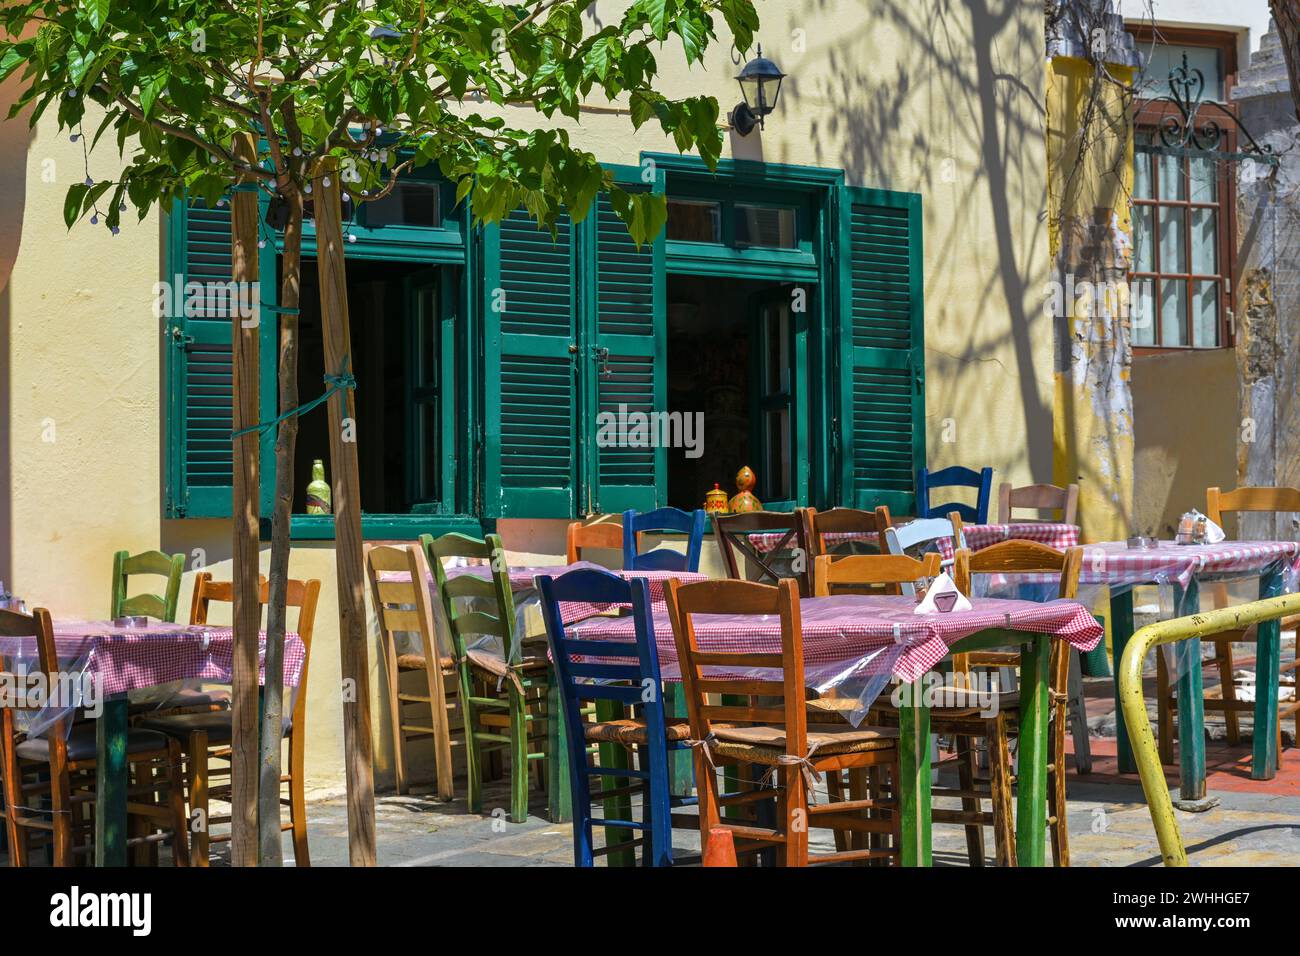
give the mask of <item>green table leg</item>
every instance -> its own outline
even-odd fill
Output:
[[[1206,770],[1202,666],[1201,661],[1201,644],[1199,638],[1192,638],[1173,645],[1177,666],[1177,701],[1180,773],[1180,799],[1187,801],[1200,801],[1206,797]],[[1176,616],[1181,617],[1197,613],[1199,609],[1199,584],[1193,578],[1186,589],[1175,588]]]
[[[1134,632],[1133,607],[1133,588],[1127,588],[1118,593],[1112,588],[1110,600],[1112,652],[1112,673],[1118,675],[1120,661],[1125,647]],[[1119,694],[1119,683],[1117,678],[1114,683],[1118,771],[1122,773],[1136,773],[1137,769],[1126,725],[1123,720]]]
[[[902,705],[899,710],[900,728],[900,780],[897,795],[901,816],[901,865],[906,866],[931,866],[931,778],[930,755],[930,717],[928,705],[924,698],[922,680],[902,688]]]
[[[553,678],[548,689],[547,716],[547,787],[550,821],[555,824],[572,821],[571,784],[569,770],[568,752],[565,743],[565,719],[557,681]]]
[[[668,756],[668,766],[670,778],[670,792],[673,796],[686,797],[691,795],[695,787],[692,750],[687,749],[670,752]],[[665,682],[663,686],[665,714],[686,723],[688,716],[686,703],[682,684],[677,682],[670,683]]]
[[[626,769],[631,766],[630,753],[627,748],[615,743],[600,743],[599,748],[599,766],[621,769]],[[603,818],[610,819],[630,820],[632,811],[631,797],[627,796],[610,797],[602,801]],[[600,722],[620,719],[625,716],[623,706],[618,701],[596,701],[596,719]],[[636,866],[636,850],[629,849],[610,854],[607,858],[610,866],[627,867]],[[635,831],[625,828],[605,828],[606,845],[625,842],[635,837]],[[602,787],[622,787],[635,782],[625,777],[600,777]]]
[[[97,743],[95,856],[97,867],[122,867],[126,866],[127,796],[128,783],[126,754],[128,701],[125,695],[115,695],[105,700],[102,713],[96,723],[96,737]]]
[[[1050,684],[1050,639],[1043,639],[1022,645],[1020,671],[1020,721],[1016,834],[1017,866],[1040,867],[1044,865],[1046,826],[1046,796],[1049,737],[1048,733]]]
[[[1280,621],[1276,619],[1257,624],[1256,651],[1256,697],[1254,709],[1252,766],[1251,775],[1254,780],[1271,780],[1277,773],[1279,755],[1277,747],[1278,729],[1278,706],[1280,654]],[[1259,594],[1261,599],[1283,594],[1283,576],[1281,568],[1271,569],[1261,576]]]

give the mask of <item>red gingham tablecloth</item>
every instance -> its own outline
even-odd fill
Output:
[[[1185,588],[1192,578],[1246,576],[1262,572],[1275,562],[1285,561],[1294,569],[1300,564],[1300,543],[1284,541],[1226,541],[1212,545],[1182,545],[1162,540],[1155,549],[1130,549],[1125,542],[1116,541],[1085,545],[1080,582],[1088,584],[1129,585],[1150,584],[1176,584]]]
[[[141,628],[120,628],[109,622],[55,621],[54,626],[55,646],[61,668],[87,672],[105,696],[188,680],[227,682],[232,680],[233,628],[202,625],[181,625],[153,622]],[[8,659],[5,665],[12,668],[18,660],[30,669],[38,657],[34,638],[0,638],[0,655]],[[287,633],[285,642],[284,669],[285,685],[297,686],[306,652],[297,633]],[[265,633],[260,635],[259,670],[265,662]]]
[[[842,595],[800,600],[806,683],[825,689],[873,673],[914,682],[936,665],[960,639],[994,627],[1048,634],[1082,651],[1094,649],[1103,634],[1103,628],[1086,608],[1077,602],[1060,600],[1043,603],[1000,599],[974,599],[971,611],[917,615],[912,597]],[[774,615],[694,615],[694,622],[700,651],[780,653],[781,644],[780,619]],[[590,619],[569,629],[575,639],[634,640],[634,623],[631,617]],[[664,679],[679,680],[678,656],[669,619],[666,612],[654,614],[655,638]]]
[[[1076,525],[1046,522],[1018,522],[1005,524],[965,525],[963,531],[968,548],[979,550],[1000,542],[1014,539],[1035,541],[1060,550],[1079,544],[1080,528]],[[870,532],[835,532],[823,534],[823,540],[828,550],[840,543],[857,540],[872,541],[878,536]],[[749,536],[751,546],[760,553],[766,553],[776,548],[784,535],[783,531],[771,533],[757,533]],[[954,549],[951,537],[938,539],[937,543],[945,560],[952,559]]]

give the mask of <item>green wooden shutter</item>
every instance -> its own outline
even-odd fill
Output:
[[[596,438],[600,414],[619,415],[621,405],[628,414],[666,412],[666,293],[664,231],[650,243],[638,247],[613,209],[607,194],[601,193],[588,220],[594,248],[582,261],[595,265],[584,277],[594,327],[588,354],[588,408],[595,407],[588,456],[592,495],[586,511],[618,514],[628,509],[652,510],[666,501],[666,448],[609,444],[599,448]],[[612,167],[617,181],[626,188],[663,192],[664,178],[662,171],[651,184],[643,181],[638,167]],[[603,434],[626,440],[625,432],[609,428]]]
[[[484,229],[485,424],[484,428],[485,512],[489,517],[571,517],[575,515],[577,406],[575,385],[576,325],[573,230],[567,216],[560,222],[555,240],[520,209],[501,222]]]
[[[197,308],[185,309],[190,297],[184,293],[187,283],[231,282],[231,217],[228,205],[211,209],[178,201],[168,219],[168,266],[165,281],[173,290],[180,289],[180,311],[168,304],[166,378],[167,409],[166,490],[165,512],[168,517],[230,517],[233,497],[232,385],[231,322],[227,299],[206,295],[196,301]]]
[[[920,195],[841,186],[839,261],[839,309],[840,380],[839,437],[842,498],[845,504],[864,509],[883,503],[902,515],[915,513],[914,474],[925,461],[924,411],[923,284],[921,201]]]

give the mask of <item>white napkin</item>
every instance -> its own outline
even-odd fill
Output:
[[[1226,536],[1221,527],[1204,515],[1195,509],[1191,512],[1195,518],[1204,517],[1206,522],[1206,544],[1217,544],[1225,540]]]
[[[936,605],[935,600],[936,595],[948,592],[957,593],[957,599],[952,608],[953,612],[969,610],[973,607],[968,598],[960,593],[947,572],[942,572],[938,577],[934,579],[928,589],[925,597],[914,609],[914,614],[931,614],[942,613]]]

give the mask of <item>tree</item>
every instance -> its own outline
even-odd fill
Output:
[[[0,80],[19,73],[24,88],[10,118],[26,108],[33,126],[54,105],[60,129],[82,137],[84,121],[99,121],[86,147],[94,151],[111,128],[123,166],[117,179],[72,183],[63,206],[68,227],[85,217],[117,233],[129,205],[142,221],[155,207],[183,199],[240,204],[241,180],[267,191],[284,237],[281,306],[278,425],[262,771],[262,861],[279,862],[278,797],[281,690],[297,396],[297,326],[303,205],[315,183],[327,182],[332,168],[352,203],[386,196],[403,174],[432,162],[456,187],[457,202],[469,199],[476,220],[493,223],[520,207],[552,231],[562,212],[580,221],[603,190],[637,242],[652,239],[665,222],[664,197],[622,190],[562,129],[516,127],[501,117],[501,107],[523,106],[540,118],[579,117],[584,100],[595,93],[627,104],[634,128],[654,121],[682,151],[694,149],[711,166],[721,153],[718,103],[705,95],[672,100],[656,90],[661,70],[655,54],[670,38],[693,65],[716,38],[715,17],[721,17],[740,51],[748,50],[758,21],[751,0],[634,0],[615,24],[586,28],[581,17],[590,0],[525,0],[502,4],[477,0],[388,0],[379,8],[345,0],[21,0],[0,10]],[[340,612],[345,682],[364,688],[365,636],[360,577],[359,512],[352,533],[340,511],[336,537],[340,570]],[[257,778],[248,753],[236,746],[232,860],[247,865],[258,857],[253,825]],[[369,741],[355,738],[365,757],[348,778],[352,862],[373,863],[373,800],[369,798]],[[257,630],[247,625],[249,606],[256,608],[256,566],[238,558],[250,545],[236,520],[236,653],[256,654]],[[368,727],[365,699],[345,705],[345,730],[351,736]],[[237,728],[257,690],[237,679],[234,690]],[[346,487],[334,461],[335,496],[356,503],[356,487]],[[235,516],[255,514],[256,501],[236,500]],[[339,258],[320,267],[343,270],[341,247],[318,253]],[[238,476],[249,453],[237,440],[235,469]],[[255,159],[234,144],[253,134]]]
[[[1300,121],[1300,0],[1270,0],[1270,11],[1279,37],[1288,71],[1291,92],[1296,108],[1297,121]]]

